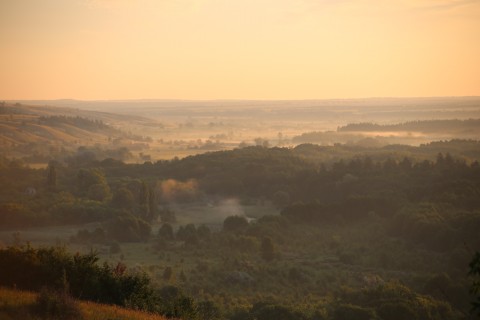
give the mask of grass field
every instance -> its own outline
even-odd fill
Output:
[[[36,293],[5,288],[0,288],[0,319],[5,320],[28,320],[45,319],[36,315],[35,308],[36,301],[38,294]],[[154,315],[142,312],[122,308],[115,306],[105,305],[89,302],[75,301],[79,308],[81,313],[81,319],[88,320],[108,320],[112,319],[119,320],[165,320],[166,318],[158,315]],[[47,316],[47,320],[53,318]]]

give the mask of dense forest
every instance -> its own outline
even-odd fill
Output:
[[[2,191],[0,198],[0,225],[7,230],[22,226],[44,226],[79,225],[78,232],[68,240],[67,246],[83,246],[87,248],[108,248],[108,253],[100,255],[105,264],[99,265],[98,253],[73,256],[59,249],[35,249],[17,239],[0,251],[2,270],[1,284],[35,291],[48,283],[60,287],[68,283],[72,295],[78,298],[139,308],[170,316],[208,319],[469,319],[473,298],[469,293],[475,276],[474,253],[480,249],[480,184],[479,145],[478,141],[454,140],[413,147],[395,146],[374,149],[341,145],[326,147],[303,145],[293,148],[269,148],[258,146],[141,164],[128,164],[108,158],[101,161],[78,154],[63,161],[51,161],[47,169],[32,169],[17,160],[2,158],[0,164]],[[180,205],[203,207],[195,221],[207,220],[209,213],[225,199],[234,199],[240,208],[255,207],[254,213],[242,212],[223,217],[217,224],[179,223]],[[144,252],[148,262],[136,266],[129,257],[131,246]],[[31,271],[35,281],[22,281],[25,268]],[[107,293],[118,290],[111,286],[125,286],[120,297]]]

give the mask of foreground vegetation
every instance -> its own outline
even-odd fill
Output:
[[[25,320],[44,319],[48,320],[59,319],[98,320],[116,319],[117,320],[163,320],[167,318],[161,316],[110,305],[97,304],[97,303],[76,300],[63,296],[58,293],[42,291],[41,293],[11,289],[0,287],[0,318],[6,320],[13,320],[20,319]]]
[[[89,253],[71,256],[65,250],[7,247],[1,254],[37,256],[35,267],[47,256],[61,257],[53,279],[43,273],[29,281],[30,289],[40,289],[43,285],[33,280],[50,279],[48,283],[69,284],[70,293],[76,297],[148,310],[168,316],[210,319],[470,319],[472,279],[468,277],[469,264],[475,252],[480,250],[480,188],[479,141],[455,140],[414,147],[400,146],[368,148],[339,145],[328,147],[301,145],[293,149],[252,147],[139,165],[127,164],[111,159],[98,161],[80,156],[69,162],[52,161],[47,169],[34,170],[10,159],[1,159],[2,183],[11,187],[2,190],[0,220],[5,227],[96,223],[94,227],[83,227],[69,239],[72,246],[103,249],[100,255]],[[205,220],[226,202],[235,204],[237,210],[208,225],[185,223],[184,210],[190,206],[203,206],[195,221]],[[122,279],[129,279],[121,297],[105,294],[110,300],[101,300],[106,285],[122,285]],[[103,274],[79,285],[78,266],[90,265],[89,272]],[[21,280],[5,275],[2,284],[21,286]],[[14,273],[22,263],[3,260]],[[255,214],[245,211],[247,207],[255,208]],[[108,263],[101,266],[98,257]],[[34,270],[31,264],[24,270]]]

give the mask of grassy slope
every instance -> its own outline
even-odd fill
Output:
[[[39,319],[31,313],[32,306],[35,304],[37,294],[32,292],[23,291],[4,288],[0,288],[0,319],[7,320],[22,319],[26,320],[33,319]],[[79,304],[83,314],[83,319],[88,320],[105,320],[109,319],[128,320],[166,320],[165,317],[122,308],[115,306],[105,305],[81,301]]]
[[[4,113],[0,112],[0,145],[22,144],[33,142],[43,142],[56,141],[66,143],[72,143],[75,141],[83,141],[84,144],[103,143],[107,140],[109,136],[115,136],[119,132],[111,132],[107,129],[100,130],[95,132],[90,130],[64,123],[60,123],[55,126],[37,123],[38,118],[42,116],[48,117],[53,116],[82,117],[82,118],[100,120],[115,127],[120,127],[125,128],[125,124],[152,122],[148,119],[131,115],[121,115],[110,113],[78,109],[43,106],[30,106],[26,105],[16,106],[8,104],[4,107]]]
[[[108,132],[93,132],[85,130],[81,128],[66,124],[61,124],[55,127],[34,123],[38,119],[32,119],[30,116],[27,120],[23,120],[23,115],[15,115],[10,119],[4,117],[0,117],[0,142],[10,144],[21,144],[35,142],[44,142],[55,141],[65,143],[72,143],[76,140],[94,142],[105,142],[109,136]]]

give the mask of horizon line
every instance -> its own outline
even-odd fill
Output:
[[[238,98],[228,98],[224,99],[220,98],[202,99],[166,98],[138,98],[116,99],[88,99],[66,98],[44,99],[0,99],[0,101],[9,102],[18,102],[41,101],[53,101],[92,102],[111,102],[134,101],[143,101],[147,102],[164,101],[166,102],[171,101],[201,102],[212,101],[210,102],[219,101],[229,101],[233,102],[238,101],[273,101],[277,102],[298,101],[341,101],[388,99],[444,99],[467,98],[480,98],[480,95],[461,95],[455,96],[452,95],[448,96],[373,96],[367,97],[345,98],[316,98],[294,99],[262,99],[246,98],[242,99]]]

